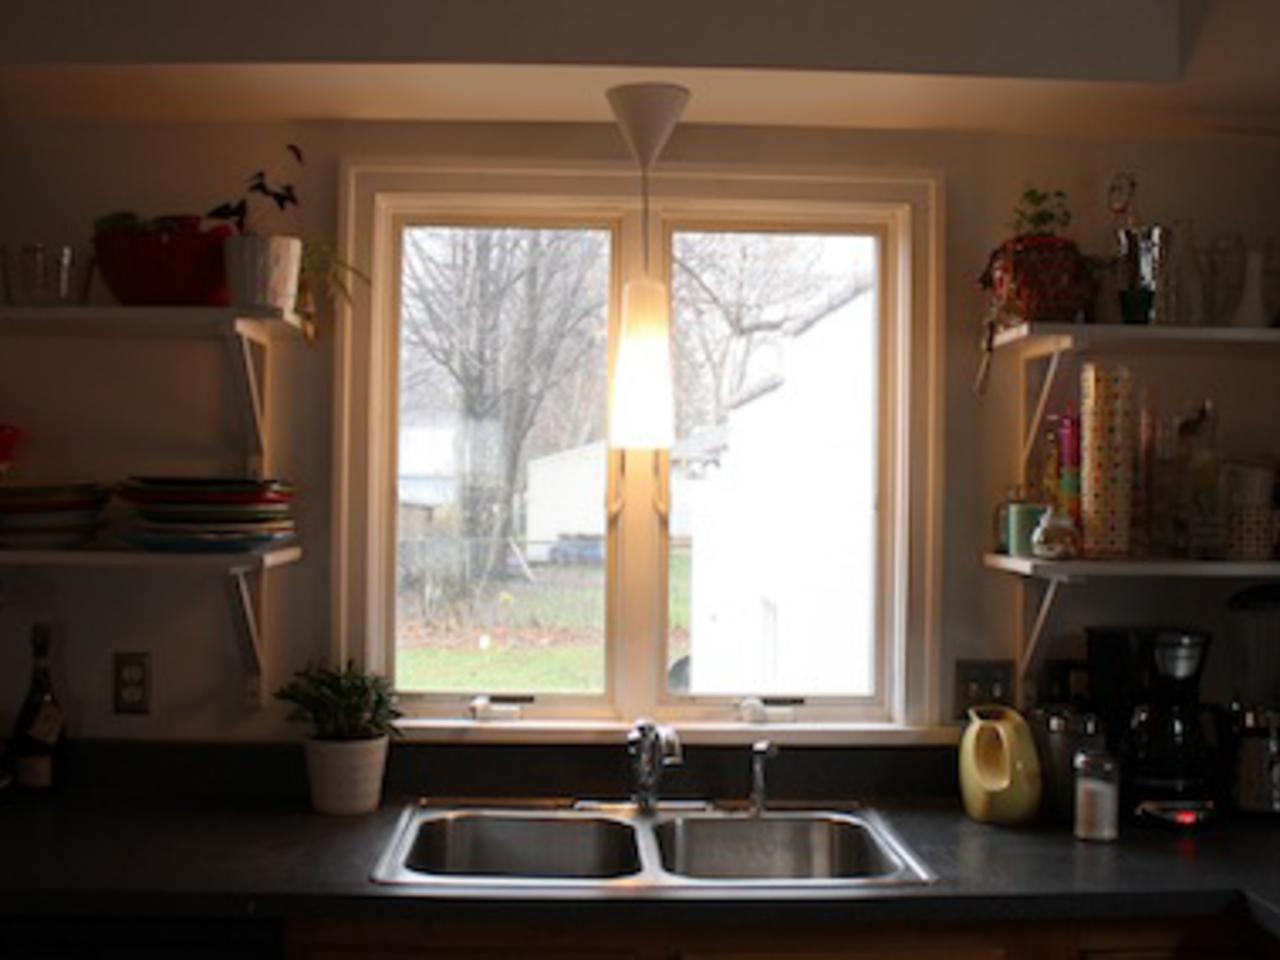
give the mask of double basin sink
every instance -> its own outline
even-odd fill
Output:
[[[373,879],[379,883],[415,885],[443,893],[515,892],[551,896],[570,894],[689,895],[760,891],[830,895],[887,885],[929,883],[934,877],[879,816],[871,812],[772,811],[756,814],[703,809],[639,813],[630,805],[566,809],[441,809],[419,804],[405,811],[396,834],[375,868]]]

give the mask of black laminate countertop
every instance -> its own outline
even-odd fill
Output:
[[[67,797],[47,801],[9,800],[0,805],[0,915],[296,917],[317,915],[422,917],[476,907],[476,902],[434,898],[410,889],[375,885],[368,879],[373,862],[393,832],[404,804],[389,801],[376,815],[342,819],[312,814],[293,800],[134,800]],[[1044,826],[1014,830],[970,823],[954,804],[878,808],[939,879],[933,885],[868,891],[856,898],[816,903],[784,899],[771,903],[770,912],[839,911],[842,917],[894,920],[1054,919],[1215,915],[1245,904],[1264,928],[1280,938],[1280,823],[1264,820],[1225,820],[1195,835],[1176,835],[1153,829],[1131,829],[1114,845],[1079,844],[1065,830]],[[734,910],[735,903],[624,901],[573,901],[572,910]],[[528,910],[553,911],[567,906],[554,902],[506,905]]]

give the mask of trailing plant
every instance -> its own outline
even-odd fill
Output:
[[[357,670],[350,660],[343,670],[312,666],[294,674],[294,679],[276,691],[275,698],[294,705],[288,720],[311,723],[317,738],[323,740],[355,740],[400,734],[394,721],[402,716],[395,702],[395,695],[387,678]]]
[[[277,212],[283,212],[292,206],[301,205],[294,186],[291,182],[280,182],[277,170],[257,170],[245,180],[245,194],[218,205],[206,214],[206,218],[233,222],[240,234],[246,232],[251,202],[258,196],[273,204]],[[293,162],[300,167],[304,162],[302,150],[296,144],[286,144],[286,151]]]
[[[1060,189],[1045,191],[1029,186],[1022,193],[1015,209],[1012,227],[1016,235],[1034,234],[1039,235],[1053,235],[1060,229],[1065,229],[1070,225],[1072,218],[1065,192]]]
[[[341,258],[332,244],[322,241],[304,239],[297,312],[307,322],[309,331],[313,329],[319,307],[323,305],[351,304],[353,299],[352,288],[355,283],[370,284],[369,276],[353,264]]]

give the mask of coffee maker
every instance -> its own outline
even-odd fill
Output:
[[[1209,645],[1209,636],[1193,630],[1158,628],[1104,628],[1087,631],[1092,688],[1097,699],[1096,708],[1108,724],[1109,745],[1120,755],[1122,811],[1131,816],[1184,828],[1195,827],[1213,815],[1218,788],[1216,757],[1221,740],[1215,711],[1199,700],[1199,684]]]

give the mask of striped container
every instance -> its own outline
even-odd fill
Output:
[[[1135,462],[1135,425],[1133,380],[1129,370],[1123,366],[1097,363],[1085,363],[1081,373],[1081,422],[1082,426],[1081,503],[1083,546],[1086,557],[1116,558],[1130,555]]]

